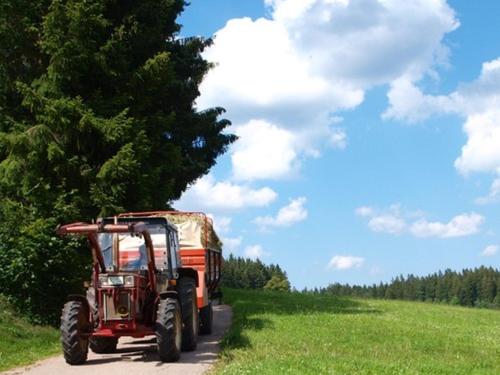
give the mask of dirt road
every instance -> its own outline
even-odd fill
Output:
[[[190,375],[202,374],[209,369],[216,359],[219,348],[218,344],[224,333],[230,325],[232,314],[230,307],[226,305],[214,306],[214,334],[200,337],[197,350],[193,352],[183,352],[180,361],[175,363],[160,363],[156,350],[155,339],[139,339],[131,340],[121,339],[116,353],[99,355],[89,351],[89,359],[84,365],[76,366],[70,366],[66,364],[62,356],[47,359],[27,368],[12,370],[1,374],[4,375],[15,375],[19,374],[40,375],[107,375],[147,374]]]

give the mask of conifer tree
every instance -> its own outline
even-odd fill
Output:
[[[54,236],[55,225],[62,222],[90,220],[99,215],[115,214],[125,210],[143,210],[169,208],[169,202],[178,198],[189,184],[208,172],[235,137],[223,132],[230,122],[220,118],[223,108],[213,108],[200,111],[195,106],[199,85],[211,65],[200,55],[212,41],[198,38],[178,40],[180,27],[175,20],[187,4],[182,0],[107,1],[103,0],[0,0],[0,198],[0,283],[3,293],[10,295],[23,309],[45,319],[48,298],[56,319],[64,294],[78,285],[86,271],[80,258],[74,255],[78,244],[65,242]]]

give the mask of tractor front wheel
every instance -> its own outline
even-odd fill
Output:
[[[95,353],[99,354],[112,353],[116,351],[117,344],[118,342],[118,338],[108,337],[92,337],[89,341],[90,349]]]
[[[212,303],[210,302],[205,306],[200,309],[200,323],[201,321],[200,333],[205,334],[210,334],[212,333],[213,323],[213,312]]]
[[[155,327],[159,357],[164,362],[174,362],[179,360],[182,346],[182,323],[181,310],[178,301],[173,298],[167,298],[159,302],[157,313],[157,318]]]
[[[65,304],[62,312],[60,329],[61,331],[61,339],[65,361],[71,365],[77,365],[82,364],[87,360],[88,350],[88,335],[90,328],[89,313],[81,301],[70,301]]]
[[[188,278],[182,278],[179,287],[181,302],[182,320],[183,324],[182,335],[182,351],[192,351],[196,349],[199,329],[199,323],[196,288],[196,283],[194,279]]]

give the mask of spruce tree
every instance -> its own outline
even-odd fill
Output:
[[[61,222],[87,220],[128,210],[164,209],[198,178],[208,172],[235,137],[224,133],[229,121],[219,118],[224,109],[214,108],[199,111],[195,104],[199,85],[211,65],[200,55],[212,41],[198,38],[179,40],[180,27],[175,20],[187,4],[182,0],[107,1],[103,0],[0,0],[0,197],[0,268],[0,285],[21,307],[42,319],[47,319],[46,300],[51,299],[52,318],[56,318],[65,293],[76,287],[87,270],[73,253],[81,245],[62,241],[54,235],[55,226]]]

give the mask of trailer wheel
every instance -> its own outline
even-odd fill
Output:
[[[95,353],[99,354],[112,353],[116,351],[117,344],[118,342],[118,338],[110,337],[91,337],[89,340],[89,345],[91,350]]]
[[[182,351],[192,351],[196,349],[199,329],[199,320],[197,303],[196,284],[195,280],[190,278],[181,278],[179,288],[181,299],[181,306],[183,326],[182,333]]]
[[[70,301],[65,304],[62,312],[60,329],[61,331],[61,339],[64,357],[66,362],[71,365],[77,365],[82,364],[87,360],[89,339],[83,335],[90,331],[90,323],[88,317],[88,311],[81,301]]]
[[[167,298],[159,302],[157,313],[157,318],[155,328],[157,341],[158,351],[161,361],[166,362],[174,362],[179,359],[182,345],[182,321],[180,307],[178,301],[173,298]]]
[[[201,325],[200,329],[200,333],[205,334],[210,334],[212,333],[213,321],[213,312],[212,303],[210,302],[205,306],[200,309],[200,321]]]

